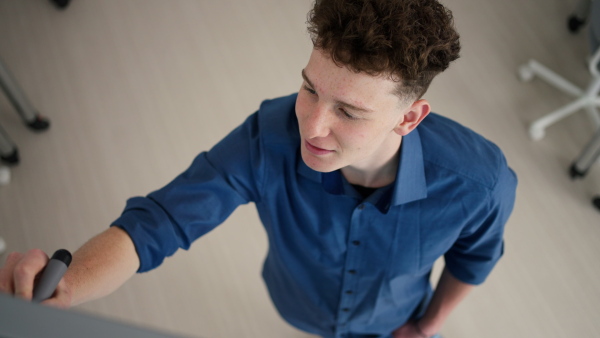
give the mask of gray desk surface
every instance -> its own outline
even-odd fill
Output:
[[[4,294],[0,294],[0,338],[36,338],[40,337],[53,338],[78,338],[83,337],[90,338],[103,337],[152,338],[170,338],[183,337],[140,328],[72,311],[59,309],[23,301]]]

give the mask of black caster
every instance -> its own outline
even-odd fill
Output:
[[[600,195],[595,197],[592,200],[593,205],[600,211]]]
[[[59,9],[64,9],[69,6],[70,0],[49,0]]]
[[[8,165],[16,165],[18,164],[20,160],[19,156],[18,149],[15,147],[12,153],[11,153],[7,155],[0,155],[0,160],[4,163]]]
[[[574,34],[579,32],[582,27],[585,23],[585,21],[581,19],[576,17],[575,15],[571,15],[568,19],[567,25],[570,32]]]
[[[571,178],[572,179],[578,179],[584,177],[587,173],[588,172],[584,171],[583,172],[577,169],[575,163],[573,163],[570,168],[569,171],[569,175]]]
[[[36,115],[35,120],[31,122],[28,122],[27,125],[31,130],[36,131],[43,131],[49,128],[50,124],[49,120],[39,115]]]

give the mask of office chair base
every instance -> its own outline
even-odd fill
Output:
[[[600,78],[596,78],[588,87],[585,91],[576,86],[540,63],[534,60],[530,60],[518,68],[518,76],[521,81],[526,82],[531,81],[536,76],[565,93],[575,97],[576,100],[534,121],[529,128],[529,134],[531,139],[536,141],[542,139],[545,135],[545,129],[549,126],[570,115],[584,108],[598,128],[600,125],[600,116],[597,111],[597,107],[600,107],[600,100],[597,95],[600,89]]]
[[[31,130],[36,131],[43,131],[48,129],[50,125],[50,121],[47,119],[43,117],[38,114],[32,122],[28,122],[27,125]]]
[[[15,165],[19,163],[20,159],[18,149],[15,147],[12,153],[11,153],[7,155],[0,155],[0,160],[4,163],[8,165]]]

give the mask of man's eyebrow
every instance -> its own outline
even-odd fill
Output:
[[[340,105],[351,109],[352,110],[359,112],[368,113],[372,112],[372,110],[365,108],[356,106],[346,102],[338,100],[335,100],[336,103]],[[301,73],[304,80],[304,81],[308,83],[308,85],[314,89],[315,87],[308,77],[307,76],[304,69],[303,68]]]
[[[304,81],[308,83],[310,87],[314,88],[314,86],[307,76],[306,75],[305,71],[306,70],[302,69],[301,73],[302,75],[302,79],[303,77]]]

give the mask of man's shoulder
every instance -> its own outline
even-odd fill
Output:
[[[495,185],[501,172],[508,168],[505,157],[499,147],[479,134],[455,121],[440,115],[432,113],[424,120],[418,128],[422,144],[425,166],[431,170],[451,172],[475,183],[491,188]]]
[[[258,126],[260,131],[261,142],[268,148],[273,145],[277,145],[281,146],[285,145],[292,146],[298,144],[300,139],[300,134],[298,130],[298,121],[296,118],[296,100],[297,92],[291,95],[265,100],[261,103],[257,113]]]
[[[291,95],[263,101],[258,111],[258,121],[261,133],[261,138],[266,144],[297,143],[299,138],[298,124],[295,114],[295,105],[297,93]]]

